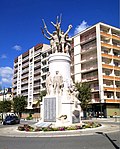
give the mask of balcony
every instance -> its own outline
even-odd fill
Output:
[[[105,99],[105,103],[120,103],[120,100],[114,99]]]
[[[91,42],[90,41],[95,39],[96,37],[96,33],[94,33],[91,35],[87,34],[89,35],[84,37],[84,35],[81,39],[80,44],[83,44],[87,42]]]
[[[40,67],[41,69],[41,63],[36,63],[34,66],[34,68],[36,68]]]
[[[28,80],[24,81],[21,81],[22,86],[24,84],[28,84]]]
[[[22,72],[23,74],[29,71],[29,69],[27,68],[25,69],[23,69]]]
[[[98,65],[93,65],[91,66],[82,68],[81,71],[81,73],[90,71],[94,70],[98,68]]]
[[[102,53],[101,56],[109,59],[112,59],[113,56],[105,53]]]
[[[34,76],[34,81],[40,80],[41,76],[40,75],[38,76]]]
[[[28,84],[27,86],[21,87],[21,91],[26,90],[28,90]]]
[[[25,57],[22,59],[22,62],[29,61],[29,56]]]
[[[102,68],[111,69],[115,68],[114,67],[113,65],[106,64],[102,64]],[[102,63],[103,63],[103,62],[102,61]]]
[[[14,80],[13,78],[13,83],[17,82],[17,78],[15,78]]]
[[[18,62],[17,62],[15,63],[14,64],[14,68],[18,67]]]
[[[20,94],[23,96],[28,96],[28,92],[24,92]]]
[[[34,87],[39,87],[40,86],[40,82],[36,83],[34,83]]]
[[[114,92],[115,91],[120,92],[120,88],[116,87],[118,88],[112,87],[103,87],[103,90],[106,91],[113,91]]]
[[[81,47],[81,53],[85,53],[95,50],[97,51],[96,46],[96,44],[92,44],[90,45],[85,47]]]
[[[103,79],[111,80],[120,81],[120,77],[112,76],[103,75]]]
[[[86,82],[91,81],[98,80],[98,76],[94,76],[90,77],[87,77],[82,79],[82,82]]]
[[[96,87],[92,87],[91,90],[92,92],[99,91],[99,86],[94,86]]]
[[[109,34],[105,32],[100,32],[100,34],[101,36],[106,37],[110,39],[111,38],[111,34]]]
[[[41,58],[39,54],[38,57],[37,55],[34,59],[34,62],[39,61],[41,61]]]
[[[34,75],[35,74],[41,73],[41,69],[38,69],[34,71]]]
[[[96,52],[95,54],[86,56],[82,58],[80,63],[84,63],[92,60],[95,60],[97,57]]]
[[[24,75],[23,74],[22,79],[24,78],[27,78],[28,77],[28,73]]]
[[[36,89],[38,90],[34,90],[33,94],[40,94],[40,89]]]
[[[34,57],[40,55],[41,53],[41,49],[38,50],[34,52]]]
[[[112,34],[112,39],[114,39],[120,41],[120,36],[115,34]]]
[[[106,43],[101,42],[101,46],[111,49],[113,49],[120,50],[120,47],[119,47],[115,45],[113,45]]]
[[[29,66],[29,62],[22,64],[22,68],[27,67]]]

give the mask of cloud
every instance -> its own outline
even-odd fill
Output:
[[[13,69],[9,67],[0,67],[0,83],[1,85],[8,86],[8,85],[11,86],[12,84],[13,73]]]
[[[6,59],[8,57],[4,54],[2,54],[0,58],[2,59]]]
[[[11,47],[17,51],[21,51],[22,49],[23,48],[19,45],[14,45],[16,46]]]
[[[89,27],[89,26],[85,20],[83,20],[82,23],[75,28],[74,35],[84,30]]]

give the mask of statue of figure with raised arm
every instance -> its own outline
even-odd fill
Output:
[[[47,95],[51,95],[50,94],[52,90],[52,78],[50,74],[50,72],[48,72],[46,79],[46,85]]]
[[[41,27],[42,33],[46,39],[47,38],[49,41],[50,39],[50,44],[52,51],[52,53],[55,53],[56,45],[54,41],[53,37],[48,37],[45,33],[43,29]]]
[[[55,46],[54,44],[55,52],[58,52],[59,50],[59,39],[57,33],[57,31],[53,31],[53,34],[51,34],[48,30],[46,25],[43,19],[42,19],[44,24],[44,28],[49,36],[53,39]]]
[[[51,20],[51,23],[56,29],[58,37],[59,39],[59,34],[61,31],[60,25],[61,25],[62,14],[60,14],[60,21],[58,22],[59,17],[57,16],[56,24],[54,24]]]
[[[64,51],[65,49],[65,42],[66,42],[65,38],[68,33],[72,27],[72,25],[69,25],[67,31],[64,33],[62,30],[60,33],[60,37],[61,51],[64,52],[66,51]]]

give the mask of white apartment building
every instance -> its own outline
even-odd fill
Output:
[[[73,37],[74,41],[74,76],[75,82],[86,82],[90,83],[91,87],[92,94],[91,111],[97,112],[103,112],[104,116],[113,116],[116,111],[120,116],[120,109],[119,111],[120,105],[120,29],[103,23],[99,23],[81,32],[75,36]]]
[[[40,96],[40,90],[42,87],[44,79],[44,73],[46,73],[46,69],[45,71],[41,71],[43,70],[43,59],[42,52],[46,51],[51,48],[49,47],[51,46],[44,44],[39,44],[34,47],[33,47],[26,52],[17,57],[14,61],[14,69],[13,86],[13,96],[20,95],[22,95],[26,97],[28,102],[27,109],[32,109],[34,104],[39,100]],[[42,57],[42,61],[41,59]]]

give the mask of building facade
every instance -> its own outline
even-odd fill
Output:
[[[85,30],[73,37],[74,41],[74,76],[75,82],[88,82],[91,86],[92,98],[91,107],[90,107],[92,112],[93,110],[98,116],[100,112],[101,113],[106,117],[107,116],[114,116],[115,112],[119,115],[120,115],[120,66],[120,29],[107,25],[103,23],[99,23]]]
[[[28,103],[27,108],[28,109],[33,109],[33,105],[37,103],[40,97],[40,90],[42,87],[44,79],[43,81],[44,72],[45,73],[47,72],[42,71],[43,69],[43,58],[41,61],[42,56],[42,52],[47,51],[50,47],[49,45],[43,44],[39,44],[34,47],[33,47],[26,52],[17,57],[14,61],[14,68],[13,85],[13,95],[14,97],[20,95],[26,97]]]
[[[92,99],[89,110],[99,115],[100,111],[105,117],[110,116],[114,116],[115,111],[119,116],[120,114],[120,57],[120,29],[103,23],[100,23],[88,28],[83,31],[72,37],[73,39],[71,54],[71,75],[74,82],[87,82],[91,85]],[[14,61],[14,66],[13,89],[13,94],[14,96],[18,95],[22,95],[26,97],[28,102],[27,109],[32,109],[34,104],[39,100],[40,96],[40,91],[46,90],[45,89],[46,75],[49,70],[48,65],[48,57],[51,53],[50,46],[45,44],[38,44],[38,45],[30,49],[26,52],[17,57]]]

